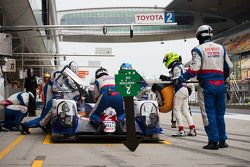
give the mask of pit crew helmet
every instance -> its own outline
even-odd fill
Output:
[[[99,68],[97,71],[96,69],[95,75],[96,80],[97,79],[105,75],[109,75],[107,70],[104,68],[103,67]]]
[[[124,63],[120,66],[120,70],[132,70],[132,65],[129,63]]]
[[[69,66],[70,70],[76,74],[77,74],[78,70],[78,66],[76,62],[75,61],[71,61],[68,66]]]
[[[27,71],[27,75],[28,77],[32,77],[34,73],[34,70],[32,68],[28,68]]]
[[[211,38],[213,35],[213,29],[208,25],[204,25],[200,26],[197,30],[196,35],[196,37],[199,41],[204,39]]]
[[[45,73],[44,73],[43,77],[46,78],[50,78],[50,74],[47,72]]]
[[[165,63],[166,68],[170,69],[173,63],[174,62],[179,61],[179,55],[178,54],[173,52],[170,52],[168,53],[164,56],[163,63]]]

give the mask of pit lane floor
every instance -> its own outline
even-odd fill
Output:
[[[214,150],[205,150],[201,147],[207,144],[207,138],[202,125],[201,116],[198,107],[192,107],[194,121],[196,123],[198,135],[195,137],[172,137],[171,135],[176,133],[177,129],[170,128],[170,113],[165,114],[161,113],[160,117],[161,125],[165,132],[159,137],[163,140],[158,143],[141,143],[138,147],[135,152],[131,152],[119,141],[104,141],[98,142],[94,141],[86,141],[75,143],[52,143],[50,140],[50,135],[46,135],[41,129],[31,129],[31,135],[22,136],[17,132],[0,132],[0,167],[11,167],[15,166],[20,167],[61,167],[110,167],[167,167],[171,166],[178,167],[193,167],[197,166],[205,167],[209,166],[218,167],[245,167],[250,166],[250,110],[229,109],[225,117],[227,127],[229,148]],[[34,119],[29,117],[25,119]]]

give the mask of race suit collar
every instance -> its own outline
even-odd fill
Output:
[[[209,39],[201,40],[199,42],[200,45],[208,42],[212,42],[211,41],[210,37]]]

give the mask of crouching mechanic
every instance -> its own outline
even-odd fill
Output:
[[[191,64],[187,71],[178,79],[184,81],[192,77],[196,76],[199,81],[198,92],[199,102],[205,130],[208,136],[208,144],[202,148],[207,149],[212,149],[225,148],[229,145],[225,142],[227,138],[225,127],[224,115],[225,113],[225,84],[224,80],[228,78],[230,74],[230,69],[232,68],[232,64],[226,52],[226,49],[221,45],[211,42],[211,38],[213,35],[213,31],[211,27],[207,25],[204,25],[199,27],[196,33],[196,37],[199,41],[200,45],[192,49],[192,59]]]
[[[189,95],[186,83],[180,82],[178,80],[179,76],[181,76],[185,71],[185,69],[181,62],[179,61],[179,57],[177,53],[176,53],[171,52],[166,55],[165,56],[163,61],[168,69],[171,69],[170,73],[173,74],[172,79],[174,83],[174,90],[175,92],[173,102],[173,111],[174,115],[175,115],[179,130],[176,135],[172,135],[175,136],[185,136],[184,126],[183,121],[182,115],[185,117],[188,123],[189,127],[189,131],[188,136],[196,136],[196,132],[192,117],[189,111],[188,99]]]
[[[59,93],[61,90],[64,91],[75,89],[75,85],[70,80],[67,76],[62,75],[60,71],[53,71],[51,75],[51,80],[48,80],[44,88],[45,102],[40,116],[37,118],[21,124],[19,129],[20,129],[21,134],[25,135],[26,134],[30,134],[29,128],[34,128],[39,127],[46,132],[47,132],[47,128],[46,128],[52,117],[53,113],[53,107],[52,109],[53,103],[53,99],[63,99],[61,98],[68,99],[74,99],[75,95],[74,91],[73,93]],[[77,64],[73,61],[66,66],[73,72],[77,74],[78,68]],[[76,92],[78,96],[79,93]],[[64,95],[66,94],[66,98]]]
[[[32,93],[30,92],[27,93],[23,92],[19,92],[10,96],[6,101],[8,104],[5,110],[5,121],[4,121],[2,126],[6,129],[9,130],[18,130],[21,122],[26,115],[28,110],[35,110],[34,106],[33,104],[35,99]]]
[[[55,88],[53,88],[54,80],[56,76],[60,74],[58,71],[56,71],[52,73],[51,78],[46,83],[43,90],[44,96],[44,104],[40,116],[36,118],[20,124],[19,129],[21,134],[23,135],[30,134],[29,128],[33,128],[40,127],[45,131],[47,130],[43,127],[45,126],[47,122],[42,124],[42,120],[44,120],[47,115],[52,107],[53,98],[61,98],[55,92],[53,89],[57,89]]]
[[[106,69],[101,67],[101,68],[96,71],[95,76],[95,82],[94,87],[95,85],[95,94],[97,101],[94,108],[93,109],[90,114],[90,119],[93,124],[97,127],[97,134],[101,134],[103,133],[105,128],[106,128],[104,124],[101,120],[100,117],[104,112],[104,110],[110,107],[114,109],[116,112],[117,116],[116,129],[116,133],[121,134],[123,133],[122,126],[123,125],[124,125],[125,114],[123,102],[123,97],[117,91],[116,93],[115,82],[115,78],[109,75],[107,70]]]

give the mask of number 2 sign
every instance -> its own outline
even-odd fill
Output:
[[[165,12],[165,23],[174,23],[175,21],[174,13],[172,12]]]

